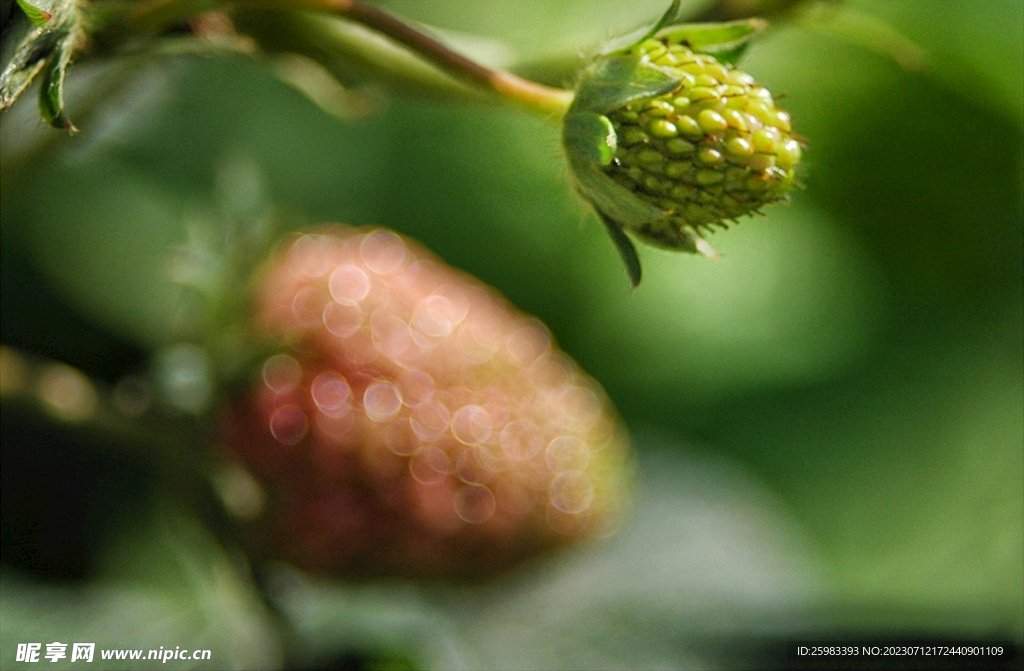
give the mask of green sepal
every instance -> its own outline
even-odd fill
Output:
[[[735,64],[748,45],[751,38],[766,28],[768,23],[764,20],[755,18],[717,23],[688,23],[679,0],[674,0],[666,11],[651,27],[643,28],[611,42],[599,55],[606,57],[628,52],[638,45],[649,39],[667,39],[672,42],[686,44],[694,51],[714,55],[718,60]]]
[[[664,213],[637,198],[612,180],[598,167],[610,164],[617,145],[616,133],[609,119],[605,116],[589,112],[578,112],[567,116],[564,121],[563,140],[578,191],[595,210],[598,217],[607,229],[624,263],[633,287],[638,286],[641,278],[641,267],[635,248],[625,232],[619,218],[634,221],[639,219],[660,218]]]
[[[7,29],[13,33],[5,36],[4,52],[4,66],[0,74],[0,109],[7,109],[31,83],[35,76],[40,72],[59,41],[59,35],[52,31],[32,26],[29,22],[23,20],[20,24]],[[17,41],[17,46],[12,48],[9,43]]]
[[[42,4],[45,9],[21,0],[16,1],[29,21],[21,20],[20,25],[7,26],[3,51],[4,65],[0,75],[0,109],[8,109],[30,85],[37,75],[43,72],[43,83],[40,93],[40,112],[44,121],[53,127],[73,131],[74,127],[64,114],[63,94],[66,71],[74,52],[82,40],[79,0],[51,0]]]
[[[654,37],[688,45],[690,49],[696,52],[712,55],[719,61],[735,65],[746,49],[753,38],[767,27],[767,21],[755,18],[721,23],[685,24],[662,29]]]
[[[626,52],[641,43],[653,37],[662,29],[680,23],[683,19],[681,15],[681,0],[673,0],[664,14],[652,25],[648,27],[643,27],[631,33],[611,41],[600,54],[603,56]]]
[[[570,168],[576,180],[576,185],[581,194],[596,211],[628,230],[637,228],[645,224],[664,218],[669,213],[647,202],[616,182],[604,172],[598,164],[577,161],[570,158]]]
[[[666,212],[643,200],[610,178],[601,168],[611,163],[617,147],[617,135],[611,122],[604,114],[623,107],[632,101],[658,96],[670,92],[678,85],[677,78],[658,67],[642,61],[637,55],[617,55],[598,60],[585,71],[570,109],[563,121],[562,141],[578,191],[594,209],[612,237],[634,286],[638,285],[641,277],[640,264],[634,246],[624,232],[667,216]]]
[[[39,107],[41,116],[46,123],[52,127],[73,132],[77,130],[64,113],[64,84],[67,70],[74,48],[73,41],[69,39],[63,39],[59,44],[56,52],[48,63],[45,71],[40,93]]]
[[[642,271],[639,259],[634,245],[618,223],[599,213],[599,217],[609,233],[615,245],[624,264],[633,287],[639,286],[642,278]]]
[[[617,147],[617,134],[610,120],[604,115],[592,112],[575,112],[567,115],[564,120],[563,140],[567,154],[574,160],[606,166],[610,164]]]
[[[586,69],[581,80],[569,114],[576,112],[593,112],[604,114],[619,108],[634,100],[662,95],[674,89],[678,84],[677,78],[658,67],[642,61],[637,55],[620,55],[600,59]]]
[[[52,14],[40,8],[30,4],[24,0],[18,0],[16,2],[35,27],[43,27],[51,20]]]
[[[30,64],[5,69],[0,77],[0,110],[5,109],[11,105],[31,83],[35,77],[46,65],[46,61],[36,61]]]

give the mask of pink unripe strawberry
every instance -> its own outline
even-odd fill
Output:
[[[273,493],[269,512],[270,552],[310,571],[347,576],[393,575],[458,579],[490,576],[542,551],[607,529],[622,501],[626,461],[626,435],[601,388],[554,346],[544,326],[514,309],[492,289],[446,265],[416,243],[383,229],[361,230],[339,227],[296,238],[273,259],[256,295],[255,318],[262,335],[285,346],[265,361],[259,381],[232,404],[225,442]]]

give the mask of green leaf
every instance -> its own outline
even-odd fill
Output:
[[[661,95],[674,89],[678,83],[678,79],[657,67],[641,61],[639,57],[631,55],[622,55],[600,59],[588,68],[581,81],[571,111],[585,111],[603,114],[621,107],[633,100]]]
[[[52,17],[51,13],[30,4],[24,0],[17,0],[17,3],[32,23],[37,27],[43,27],[49,22]]]

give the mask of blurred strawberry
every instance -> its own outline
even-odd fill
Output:
[[[420,246],[389,231],[337,227],[296,238],[273,260],[256,296],[256,320],[262,336],[285,343],[287,349],[265,361],[259,383],[232,404],[225,441],[274,494],[269,513],[270,552],[310,571],[355,577],[380,575],[464,579],[490,576],[546,549],[607,530],[622,502],[626,467],[626,436],[601,389],[553,345],[544,326],[514,309],[489,287],[447,266]]]

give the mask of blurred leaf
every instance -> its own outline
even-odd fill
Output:
[[[93,665],[107,669],[152,669],[171,668],[165,661],[145,659],[150,650],[211,650],[210,660],[174,660],[173,668],[206,669],[277,668],[281,661],[280,643],[259,600],[239,569],[198,523],[170,506],[159,505],[141,528],[137,520],[118,541],[100,579],[77,587],[34,581],[5,567],[0,602],[4,624],[4,646],[1,652],[4,669],[35,668],[36,664],[15,662],[16,642],[40,642],[44,645],[56,641],[69,644],[67,658],[46,667],[75,669],[82,664],[70,662],[71,643],[96,643]],[[143,660],[103,660],[101,650],[142,649]]]
[[[467,4],[444,2],[424,2],[420,0],[386,0],[382,4],[395,13],[428,24],[466,33],[496,38],[509,46],[519,62],[567,55],[594,54],[611,37],[642,30],[647,31],[654,20],[665,13],[670,0],[636,0],[625,4],[618,0],[590,0],[586,2],[567,2],[553,3],[547,0],[526,0],[513,4],[497,0],[484,0]],[[693,13],[703,4],[703,0],[683,0],[682,14]]]
[[[883,0],[857,0],[849,4],[860,13],[881,18],[922,47],[927,55],[928,75],[964,97],[997,111],[1019,127],[1024,121],[1024,56],[1024,33],[1019,28],[1024,22],[1024,4],[1015,0],[957,0],[947,3],[943,12],[930,13],[928,1],[894,3]],[[922,12],[927,12],[927,20],[922,20]]]
[[[390,659],[411,658],[416,668],[473,669],[467,658],[466,644],[458,638],[450,614],[420,586],[402,582],[391,583],[381,582],[359,585],[310,579],[282,567],[268,581],[271,596],[288,619],[297,641],[295,663],[313,668],[329,666],[333,660],[352,654],[369,659]]]
[[[108,164],[99,175],[118,184],[119,198],[115,201],[107,197],[97,197],[96,183],[89,173],[50,174],[43,192],[50,193],[31,205],[35,228],[25,233],[39,269],[54,280],[61,291],[88,313],[117,332],[126,333],[142,343],[159,344],[171,337],[173,318],[180,299],[179,291],[170,281],[167,264],[172,246],[184,242],[184,235],[178,235],[179,220],[172,194],[161,184],[147,180],[140,175]]]
[[[325,14],[290,12],[269,12],[259,9],[247,11],[243,8],[234,18],[235,23],[244,34],[256,40],[261,50],[273,54],[297,55],[319,62],[342,86],[353,87],[372,83],[385,85],[392,91],[433,100],[464,102],[489,100],[480,91],[452,78],[381,35],[363,26]]]
[[[217,204],[235,205],[217,196],[213,182],[224,161],[239,154],[252,158],[275,182],[267,190],[298,196],[306,207],[316,211],[315,198],[363,203],[374,191],[382,157],[387,155],[387,136],[382,146],[361,127],[341,128],[275,79],[240,60],[209,63],[209,70],[189,68],[194,63],[185,57],[162,68],[137,68],[148,86],[131,79],[70,146],[61,146],[56,159],[41,167],[33,182],[38,191],[15,189],[5,196],[4,233],[28,250],[33,264],[84,312],[119,333],[152,346],[164,344],[175,335],[175,320],[181,306],[179,288],[173,284],[168,265],[174,248],[187,242],[189,226],[206,226],[219,231]],[[23,139],[35,130],[18,125],[34,123],[21,117],[4,121],[4,149],[31,151],[34,147]],[[283,118],[305,119],[305,133],[269,134],[261,130]],[[249,111],[229,118],[216,112],[222,101]],[[195,95],[171,97],[172,92],[192,88]],[[19,175],[5,172],[5,185],[14,184]],[[7,141],[7,134],[21,135],[22,144]],[[341,133],[324,140],[326,128]],[[266,98],[278,99],[277,106],[267,107]],[[251,198],[239,192],[230,198]]]
[[[863,250],[843,232],[835,228],[819,213],[800,205],[773,208],[767,219],[746,220],[713,239],[725,257],[719,263],[708,263],[658,250],[643,249],[648,280],[633,295],[625,295],[614,276],[592,284],[587,318],[578,325],[590,347],[600,348],[588,355],[601,366],[593,371],[611,387],[624,389],[627,409],[632,402],[677,413],[689,404],[705,405],[745,389],[792,386],[827,377],[854,363],[876,332],[880,281],[864,264]],[[601,352],[629,352],[629,356],[601,356]]]
[[[1000,324],[958,333],[948,327],[886,357],[872,374],[795,396],[749,403],[744,411],[733,410],[720,440],[741,447],[780,488],[819,540],[835,570],[838,590],[846,601],[879,614],[903,613],[943,620],[964,628],[1020,633],[1024,610],[1020,596],[1024,591],[1020,567],[1024,562],[1024,474],[1019,467],[1024,455],[1024,378],[1021,348],[1021,308],[1019,296]]]
[[[868,250],[874,269],[884,277],[894,310],[887,317],[903,333],[916,324],[934,324],[977,316],[1018,284],[1021,276],[1022,206],[1022,128],[973,97],[954,93],[931,76],[903,72],[895,63],[851,46],[793,31],[759,43],[750,55],[749,65],[778,66],[783,79],[773,86],[789,93],[787,101],[798,129],[812,138],[808,154],[807,191],[794,197],[815,202],[825,215]],[[948,142],[949,137],[970,138],[964,142]]]
[[[680,446],[646,433],[637,438],[646,454],[641,463],[642,479],[634,518],[612,539],[567,553],[557,561],[546,564],[462,600],[452,599],[460,610],[464,639],[472,642],[476,668],[565,669],[746,668],[761,663],[743,643],[768,637],[785,637],[801,625],[809,609],[818,606],[823,595],[819,568],[789,514],[757,483],[729,462],[688,454]]]
[[[841,39],[865,49],[891,58],[903,68],[909,71],[921,71],[927,67],[927,53],[918,45],[903,35],[888,23],[875,16],[861,13],[851,8],[849,4],[828,6],[823,3],[804,4],[802,14],[798,17],[799,25],[805,29],[821,33]]]

